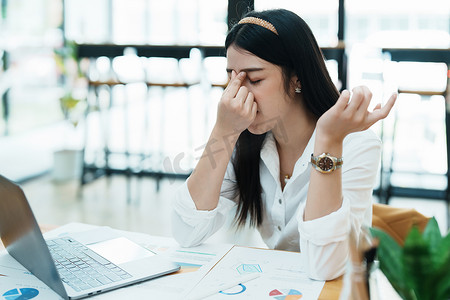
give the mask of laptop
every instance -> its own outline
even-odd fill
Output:
[[[47,240],[45,241],[23,191],[19,186],[8,179],[0,175],[0,237],[9,254],[27,269],[64,299],[79,299],[174,272],[180,269],[180,266],[119,235],[110,228],[105,227]]]

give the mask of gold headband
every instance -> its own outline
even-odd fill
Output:
[[[269,22],[265,20],[255,17],[245,17],[238,22],[238,24],[245,24],[245,23],[258,25],[263,27],[271,31],[277,35],[278,35],[278,33],[275,27]]]

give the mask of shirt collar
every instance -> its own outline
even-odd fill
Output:
[[[314,129],[310,139],[301,156],[297,161],[294,167],[293,173],[291,177],[291,179],[293,179],[305,171],[310,161],[311,154],[312,154],[314,150],[315,138],[316,130]]]
[[[279,158],[275,138],[270,130],[266,135],[265,139],[263,143],[260,155],[262,161],[267,167],[273,178],[278,179],[280,171]]]

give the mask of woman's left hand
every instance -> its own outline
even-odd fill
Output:
[[[335,105],[333,106],[319,118],[316,127],[317,133],[324,137],[329,141],[341,142],[347,135],[353,132],[362,131],[367,129],[378,121],[387,117],[393,106],[398,94],[393,94],[382,108],[381,104],[377,104],[372,112],[367,110],[372,98],[372,94],[368,88],[364,86],[359,86],[352,90],[352,96],[350,101],[350,93],[347,89],[342,92]]]

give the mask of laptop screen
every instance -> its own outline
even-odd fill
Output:
[[[40,230],[27,200],[22,189],[17,185],[4,177],[0,175],[0,236],[9,254],[13,257],[27,269],[61,296],[67,300],[68,297],[55,266],[53,260]]]

